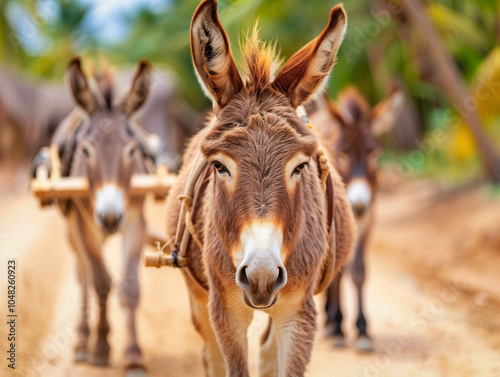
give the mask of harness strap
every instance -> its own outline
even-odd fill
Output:
[[[193,196],[195,193],[195,189],[200,180],[199,178],[205,170],[209,162],[202,156],[200,160],[201,152],[198,151],[195,158],[194,163],[185,188],[184,194],[179,196],[178,199],[182,201],[180,215],[176,234],[175,245],[178,250],[178,254],[179,258],[185,258],[190,236],[194,237],[196,242],[201,249],[203,248],[202,242],[200,240],[197,236],[191,218],[191,207],[193,203]]]
[[[186,210],[185,221],[186,226],[189,232],[189,233],[196,243],[200,249],[203,249],[203,245],[196,232],[192,220],[192,207],[193,201],[192,197],[185,194],[183,194],[178,196],[178,200],[180,200],[184,202]]]
[[[192,218],[192,213],[193,203],[197,202],[193,198],[197,184],[201,175],[206,169],[208,162],[204,157],[200,159],[200,152],[198,151],[196,155],[183,193],[178,198],[181,202],[181,206],[175,236],[169,239],[169,241],[155,252],[151,252],[145,251],[143,255],[143,262],[146,267],[154,267],[169,266],[181,268],[188,265],[188,259],[186,253],[191,235],[199,247],[202,247],[202,241],[197,237]],[[195,282],[202,284],[189,272]]]

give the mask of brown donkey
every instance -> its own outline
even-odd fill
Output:
[[[357,237],[352,259],[348,266],[357,290],[358,316],[356,323],[359,333],[356,348],[360,351],[369,351],[373,349],[372,342],[367,332],[367,324],[363,311],[363,286],[365,279],[365,263],[364,258],[366,242],[370,233],[374,220],[373,206],[375,202],[377,187],[377,164],[382,150],[376,138],[386,132],[393,126],[394,122],[400,111],[403,101],[401,92],[395,92],[371,110],[363,97],[353,88],[348,88],[341,93],[337,104],[327,101],[318,103],[322,104],[316,113],[311,113],[310,117],[328,142],[327,146],[335,155],[335,164],[346,185],[347,195],[355,216],[357,228]],[[326,309],[327,314],[326,335],[334,337],[334,345],[341,347],[345,345],[344,335],[341,328],[342,316],[340,305],[340,283],[342,276],[342,271],[335,278],[328,290]]]
[[[260,369],[262,376],[303,376],[310,358],[316,329],[316,312],[313,297],[324,274],[330,255],[327,212],[335,219],[336,271],[343,266],[354,240],[354,227],[352,215],[341,179],[331,165],[327,183],[334,193],[334,203],[326,199],[320,175],[324,164],[316,135],[296,113],[296,108],[322,88],[332,68],[346,25],[346,16],[341,6],[333,7],[327,27],[319,36],[290,58],[273,81],[272,73],[276,65],[274,48],[259,42],[256,30],[243,48],[245,78],[240,76],[231,52],[228,38],[218,19],[216,0],[206,0],[196,9],[191,26],[191,50],[198,78],[214,105],[214,116],[207,126],[193,138],[184,156],[184,164],[167,202],[168,223],[167,234],[174,235],[181,207],[176,197],[183,192],[197,158],[206,158],[210,164],[202,176],[204,180],[193,203],[194,235],[187,249],[188,265],[183,271],[189,289],[193,324],[204,340],[203,360],[207,376],[249,376],[247,364],[247,330],[256,309],[266,312],[272,320],[263,340]]]
[[[146,160],[141,147],[142,140],[132,118],[147,99],[151,78],[151,68],[145,60],[140,63],[127,93],[114,102],[112,93],[113,83],[109,75],[100,78],[97,85],[92,86],[81,69],[80,61],[77,57],[70,63],[67,74],[67,81],[71,96],[77,108],[61,127],[74,123],[68,136],[61,132],[56,134],[55,145],[59,145],[63,163],[69,164],[62,167],[71,176],[87,176],[90,188],[89,198],[71,200],[60,204],[69,221],[69,238],[78,258],[78,275],[82,290],[82,304],[78,328],[78,338],[75,353],[76,362],[88,361],[96,365],[108,365],[110,348],[107,338],[110,329],[107,317],[107,301],[112,282],[103,260],[101,248],[107,236],[121,231],[123,235],[124,274],[119,289],[119,296],[125,311],[127,327],[127,341],[125,355],[127,371],[134,375],[144,370],[141,354],[136,335],[136,311],[139,300],[137,268],[145,239],[145,222],[143,214],[143,198],[129,197],[130,180],[133,173],[146,173]],[[96,345],[87,357],[87,343],[90,331],[88,321],[88,283],[93,283],[99,303]],[[65,160],[64,155],[68,153],[68,148],[72,150],[70,159]]]

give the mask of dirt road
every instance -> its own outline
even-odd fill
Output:
[[[436,196],[432,184],[413,184],[392,192],[382,193],[377,206],[378,222],[369,246],[366,304],[370,329],[375,341],[376,353],[361,356],[351,348],[333,350],[329,340],[318,334],[308,376],[344,376],[349,377],[406,376],[494,377],[500,375],[500,201],[492,199],[484,189],[475,189],[443,200]],[[40,210],[36,201],[27,194],[11,194],[0,201],[0,376],[29,377],[33,376],[58,377],[120,376],[122,372],[123,330],[124,322],[116,294],[112,294],[110,304],[112,357],[110,369],[72,364],[72,351],[76,318],[79,306],[79,291],[75,274],[75,259],[66,239],[66,226],[56,209]],[[191,325],[186,290],[180,273],[172,269],[145,269],[141,267],[142,300],[139,312],[139,334],[150,376],[203,376],[199,353],[201,342]],[[7,369],[7,262],[11,257],[17,260],[17,279],[16,370]],[[258,341],[265,322],[265,316],[259,312],[249,330],[251,375],[257,376]],[[118,285],[121,265],[120,238],[111,238],[106,246],[105,255],[114,280]],[[354,333],[353,289],[349,279],[345,279],[345,329],[352,342]],[[148,203],[147,209],[148,219],[159,228],[163,227],[163,205]],[[322,306],[321,296],[317,304]]]

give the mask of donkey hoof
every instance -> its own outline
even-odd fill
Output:
[[[340,334],[341,335],[343,334],[339,333],[334,324],[326,324],[324,330],[323,335],[324,333],[324,337],[333,337]]]
[[[125,373],[125,377],[147,377],[147,374],[146,369],[143,364],[140,355],[137,355],[130,357],[129,355],[129,359],[125,367],[126,371]]]
[[[101,367],[105,367],[109,366],[109,356],[107,355],[99,355],[93,354],[88,360],[89,363],[95,366]]]
[[[332,345],[337,348],[342,348],[346,347],[346,345],[345,338],[343,334],[335,334],[333,335],[332,336]]]
[[[361,335],[356,342],[355,346],[357,350],[357,351],[365,353],[371,352],[374,350],[373,345],[373,341],[366,335]]]
[[[148,375],[145,369],[127,369],[125,373],[125,377],[147,377]]]
[[[87,352],[86,347],[77,347],[75,350],[74,358],[74,362],[77,363],[83,363],[87,361]]]
[[[95,366],[105,367],[109,365],[109,346],[107,345],[100,346],[96,345],[95,349],[92,355],[91,354],[88,360],[89,363]]]

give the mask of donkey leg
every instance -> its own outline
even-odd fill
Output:
[[[87,321],[88,305],[88,281],[85,269],[80,263],[78,266],[78,279],[81,287],[82,295],[82,304],[80,312],[80,316],[77,327],[77,342],[75,348],[75,362],[85,362],[87,359],[87,346],[88,340],[90,333],[90,329]]]
[[[275,331],[272,319],[269,319],[268,327],[261,340],[261,345],[259,361],[259,373],[260,377],[274,377],[278,375],[278,348],[276,340]]]
[[[107,366],[109,361],[109,355],[110,347],[107,338],[110,329],[107,317],[107,301],[111,288],[112,282],[105,266],[104,261],[100,255],[93,255],[90,257],[93,274],[94,286],[98,300],[98,314],[97,337],[93,352],[89,361],[94,365],[99,366]]]
[[[69,240],[77,256],[77,274],[81,290],[81,304],[77,329],[77,340],[75,346],[75,353],[74,358],[75,362],[85,362],[87,359],[87,346],[90,330],[88,323],[88,291],[89,269],[86,262],[86,251],[82,239],[82,235],[76,219],[76,211],[71,211],[68,217],[69,223]]]
[[[74,218],[76,240],[82,250],[81,254],[84,258],[86,264],[91,274],[98,300],[98,304],[99,316],[97,330],[97,340],[92,354],[88,360],[92,364],[100,366],[104,366],[108,365],[109,353],[109,344],[107,340],[107,336],[109,332],[109,325],[107,319],[107,301],[111,286],[111,279],[108,273],[101,255],[101,244],[100,240],[96,240],[91,230],[80,215],[76,214]]]
[[[372,341],[367,333],[367,323],[363,309],[363,287],[365,279],[365,270],[364,255],[366,236],[360,238],[356,246],[355,253],[351,268],[352,278],[356,287],[357,292],[358,314],[356,325],[358,329],[359,335],[356,345],[356,349],[361,352],[371,352],[373,349]]]
[[[142,201],[129,206],[127,222],[123,230],[125,269],[120,286],[119,293],[120,300],[126,316],[126,326],[127,336],[125,353],[126,369],[130,372],[126,375],[141,375],[139,371],[143,371],[142,375],[146,375],[141,350],[138,344],[136,329],[136,310],[138,306],[140,295],[138,277],[138,266],[145,238],[145,221],[142,214]]]
[[[247,306],[243,304],[231,307],[226,306],[221,296],[220,298],[220,293],[211,288],[209,296],[209,309],[210,319],[224,358],[227,377],[249,377],[247,358],[247,331],[253,317],[253,310]]]
[[[278,347],[278,377],[303,377],[307,366],[310,360],[316,331],[316,310],[312,295],[304,299],[304,304],[300,307],[295,307],[283,305],[278,314],[273,316],[273,320],[276,332],[276,340]]]
[[[192,321],[195,328],[202,338],[204,343],[201,355],[206,377],[225,377],[226,375],[225,363],[209,319],[209,315],[207,306],[208,298],[206,294],[205,297],[193,297],[194,295],[190,291],[190,297]]]
[[[332,282],[327,291],[326,309],[327,319],[325,326],[325,336],[333,338],[333,345],[336,347],[345,347],[345,340],[342,328],[342,320],[343,318],[340,305],[340,286],[343,272],[339,272]]]

